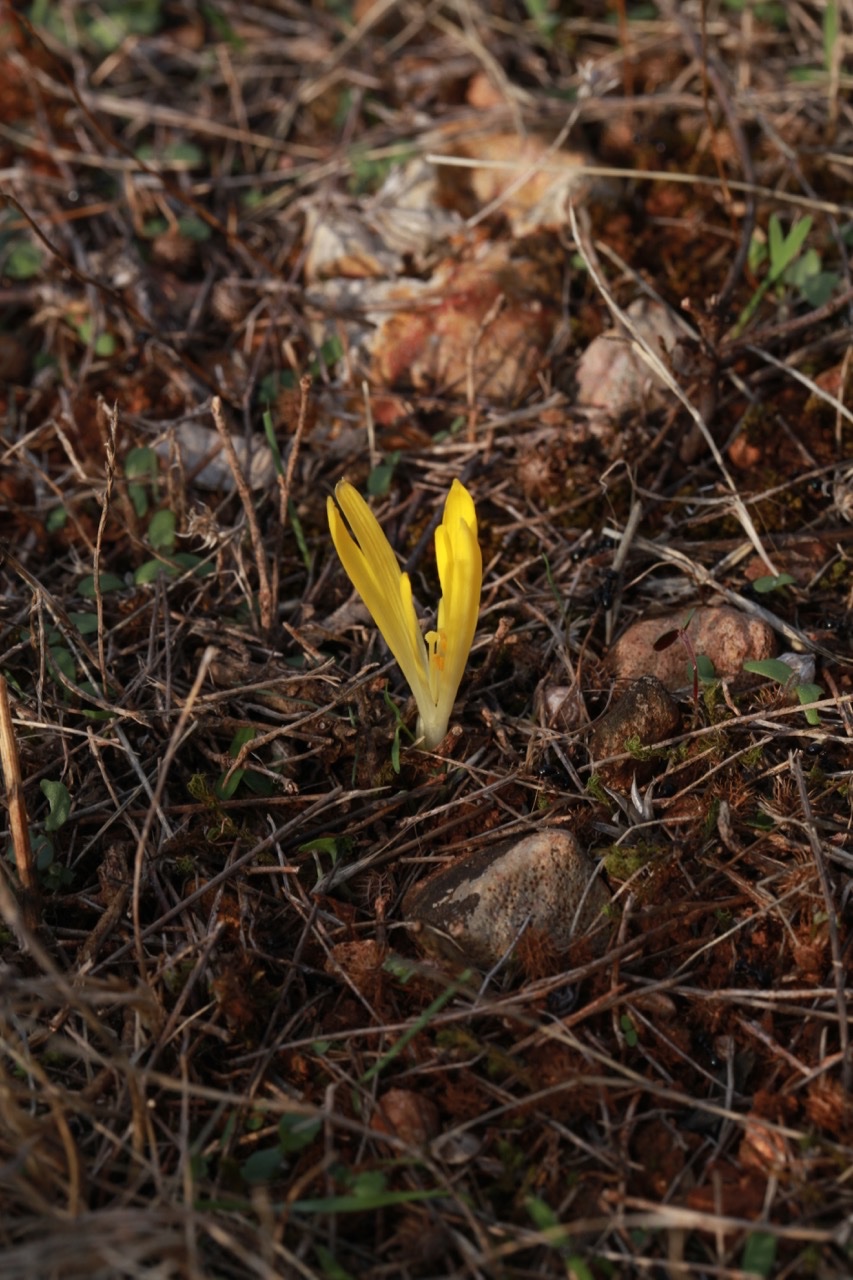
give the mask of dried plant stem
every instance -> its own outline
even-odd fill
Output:
[[[156,786],[138,840],[134,859],[132,911],[136,956],[142,981],[147,981],[147,968],[143,944],[140,903],[143,864],[147,839],[155,818],[159,812],[167,777],[204,681],[211,663],[216,655],[216,649],[209,645],[202,654],[196,676],[171,736],[160,766]]]
[[[791,772],[795,780],[802,809],[805,827],[818,875],[825,904],[833,969],[835,978],[836,1005],[838,1013],[838,1029],[842,1068],[842,1082],[845,1093],[849,1093],[853,1079],[853,1063],[850,1056],[849,1017],[845,988],[845,970],[835,906],[823,856],[823,850],[816,826],[803,773],[800,752],[792,752],[789,758]]]
[[[588,234],[588,217],[584,209],[580,211],[586,227],[582,230],[574,204],[570,202],[569,209],[572,232],[580,254],[593,280],[615,319],[629,334],[637,352],[677,398],[690,415],[698,428],[731,494],[729,501],[747,536],[772,574],[778,573],[762,543],[751,517],[704,417],[691,402],[666,364],[639,331],[630,317],[618,304],[607,286],[600,268],[597,253]]]
[[[21,889],[21,903],[24,920],[30,930],[37,930],[40,920],[40,896],[28,825],[17,744],[13,726],[6,678],[0,675],[0,760],[5,784],[12,846]]]
[[[102,404],[102,408],[106,417],[107,431],[105,438],[106,472],[106,481],[93,558],[93,581],[97,618],[97,632],[98,662],[101,680],[101,693],[105,698],[107,693],[107,679],[104,638],[103,598],[101,587],[101,558],[104,534],[109,516],[115,472],[116,446],[118,411],[115,405],[109,410]]]
[[[298,420],[288,457],[286,470],[284,476],[278,475],[280,497],[279,516],[280,526],[283,533],[287,523],[289,499],[291,495],[293,478],[306,426],[311,386],[311,379],[309,375],[303,375],[300,380],[300,400]]]
[[[273,598],[260,528],[249,485],[241,468],[231,437],[223,417],[221,399],[217,396],[211,401],[211,413],[232,473],[245,512],[256,563],[259,583],[258,598],[261,627],[266,634],[271,630],[273,613]]]

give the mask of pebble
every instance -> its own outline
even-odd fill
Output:
[[[607,413],[612,419],[632,409],[655,407],[672,397],[665,384],[636,350],[632,337],[620,327],[607,330],[592,341],[581,357],[576,371],[578,404]],[[665,361],[678,342],[681,332],[670,311],[659,303],[641,297],[628,306],[627,313],[635,328],[655,354]]]
[[[717,677],[730,678],[741,674],[744,661],[765,659],[776,654],[775,632],[764,622],[727,605],[710,605],[695,608],[686,630],[696,655],[704,655],[710,659]],[[608,659],[608,665],[617,683],[632,680],[644,675],[654,676],[669,690],[687,689],[693,685],[688,651],[678,637],[668,648],[656,652],[654,643],[667,633],[682,628],[690,611],[685,608],[676,613],[638,621],[630,626],[614,644]]]
[[[632,683],[594,725],[590,740],[590,751],[594,761],[597,773],[607,785],[623,791],[630,788],[633,780],[646,781],[654,771],[654,761],[632,758],[622,761],[607,761],[607,757],[625,754],[629,740],[638,740],[644,746],[652,746],[675,735],[680,727],[681,717],[679,705],[657,678],[646,675]]]
[[[610,894],[597,872],[597,863],[567,830],[542,827],[533,834],[474,851],[438,871],[408,893],[403,905],[404,914],[425,952],[457,964],[488,970],[507,954],[526,927],[536,931],[549,949],[563,953],[575,936],[591,929],[610,900]],[[595,938],[598,955],[606,947],[607,931],[603,929]]]
[[[386,1090],[379,1098],[370,1126],[380,1133],[393,1134],[410,1147],[420,1148],[425,1146],[440,1132],[440,1119],[438,1109],[433,1101],[422,1093],[397,1087]]]

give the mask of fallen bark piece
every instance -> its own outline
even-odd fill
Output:
[[[526,929],[536,932],[544,947],[556,953],[565,952],[573,938],[590,930],[610,901],[610,894],[597,873],[597,864],[568,831],[544,827],[528,836],[476,851],[439,870],[407,895],[403,911],[426,952],[457,963],[487,970],[508,953]],[[596,952],[601,955],[607,940],[604,929],[595,939]]]
[[[712,662],[715,674],[722,679],[741,675],[745,660],[761,660],[775,655],[776,643],[772,629],[759,619],[749,617],[732,606],[711,605],[697,607],[684,628],[690,610],[633,623],[615,643],[609,656],[608,664],[617,682],[633,680],[642,675],[654,676],[669,690],[689,688],[692,680],[689,650],[679,637],[663,650],[654,650],[655,643],[667,634],[683,628],[695,654],[705,656]]]

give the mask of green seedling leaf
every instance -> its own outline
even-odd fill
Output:
[[[438,995],[422,1013],[407,1029],[391,1047],[361,1078],[361,1084],[367,1084],[375,1076],[379,1074],[404,1051],[413,1038],[427,1026],[431,1020],[457,993],[471,977],[471,970],[465,970],[457,980],[450,982],[445,990]]]
[[[699,680],[703,682],[711,682],[716,681],[717,677],[712,660],[705,654],[697,654],[695,662],[695,669]],[[688,664],[689,669],[692,664]]]
[[[169,578],[181,577],[189,570],[195,570],[198,577],[208,576],[215,571],[214,565],[198,556],[188,552],[175,552],[166,559],[153,559],[145,562],[134,572],[134,584],[145,585],[154,582],[160,573]]]
[[[102,333],[96,339],[94,345],[94,353],[100,358],[108,358],[115,354],[117,347],[116,339],[111,333]]]
[[[53,843],[47,835],[41,833],[31,834],[31,846],[36,869],[40,874],[44,874],[50,867],[54,861],[55,855],[55,848]],[[14,852],[10,847],[8,853],[9,859],[14,860]]]
[[[156,559],[145,561],[134,573],[134,585],[147,585],[156,581],[161,574],[170,577],[176,577],[178,572],[175,566]]]
[[[129,480],[152,481],[156,479],[158,471],[158,456],[152,448],[146,446],[132,448],[126,456],[124,466],[125,476]]]
[[[816,308],[824,306],[830,299],[834,293],[840,281],[840,277],[836,272],[821,271],[805,280],[800,288],[802,295],[810,305]]]
[[[625,1037],[626,1044],[631,1048],[635,1047],[638,1043],[638,1035],[631,1018],[627,1013],[620,1016],[620,1026]]]
[[[227,772],[221,775],[215,786],[215,793],[218,799],[223,800],[227,800],[232,798],[236,792],[246,773],[246,769],[238,768],[229,775]]]
[[[54,507],[48,514],[45,521],[45,528],[48,533],[53,533],[61,530],[67,525],[68,514],[65,508],[61,507]]]
[[[272,1181],[282,1172],[284,1164],[282,1150],[278,1147],[254,1151],[241,1166],[240,1173],[244,1181],[250,1184],[261,1184]]]
[[[236,759],[244,747],[255,739],[256,735],[255,729],[250,726],[244,726],[236,731],[229,747],[229,754],[232,759]]]
[[[275,793],[276,789],[274,782],[271,778],[254,770],[246,770],[243,780],[250,791],[261,797],[270,797]]]
[[[243,768],[239,768],[229,775],[227,771],[223,772],[216,784],[214,790],[218,799],[223,800],[231,799],[246,776],[247,770]],[[254,740],[257,732],[250,726],[245,726],[235,732],[229,747],[229,754],[232,759],[237,759],[243,747]]]
[[[69,818],[71,806],[71,799],[68,791],[63,783],[43,779],[40,783],[40,789],[47,799],[50,811],[43,826],[47,832],[53,832],[59,830]]]
[[[142,484],[133,482],[128,485],[128,493],[134,508],[136,514],[141,520],[146,514],[149,506],[147,490]]]
[[[372,469],[368,476],[367,483],[367,489],[370,496],[381,497],[386,496],[392,483],[395,468],[401,457],[401,451],[393,451],[387,459]]]
[[[750,242],[747,260],[750,271],[755,275],[761,266],[767,261],[768,255],[767,247],[765,241],[759,232],[753,232]]]
[[[101,572],[100,577],[100,587],[102,595],[115,591],[124,589],[126,585],[124,579],[116,574],[109,572]],[[78,585],[78,594],[87,599],[95,599],[94,575],[86,575]]]
[[[212,232],[208,224],[201,219],[193,215],[181,215],[178,220],[179,233],[187,239],[197,243],[204,243],[211,238]]]
[[[265,410],[262,419],[265,436],[272,455],[275,470],[277,475],[280,477],[284,475],[284,468],[280,450],[271,414],[269,410]]]
[[[325,368],[330,369],[340,361],[344,353],[343,343],[338,336],[334,335],[324,341],[320,349],[320,355],[322,363]],[[312,365],[309,371],[312,377],[317,377],[320,371],[316,365]]]
[[[313,1246],[318,1263],[326,1280],[355,1280],[355,1277],[340,1264],[329,1249],[317,1241]]]
[[[173,550],[175,542],[176,518],[172,511],[167,509],[156,512],[149,523],[148,532],[148,537],[151,545],[155,550],[162,551],[168,554]]]
[[[525,1198],[525,1206],[537,1230],[544,1231],[552,1230],[560,1226],[559,1218],[547,1203],[537,1196],[528,1194]]]
[[[105,721],[113,718],[114,713],[102,709],[97,707],[84,707],[81,713],[88,719],[99,721]],[[94,697],[101,698],[102,696],[101,691],[97,689],[91,681],[87,680],[82,680],[79,686],[81,693]]]
[[[298,846],[298,851],[304,853],[317,853],[324,854],[330,857],[334,867],[340,855],[339,843],[337,837],[318,837]]]
[[[760,1277],[769,1277],[773,1272],[775,1264],[777,1245],[777,1238],[769,1233],[761,1232],[755,1232],[749,1236],[744,1247],[742,1258],[742,1270]]]
[[[285,1154],[297,1153],[310,1145],[322,1129],[322,1121],[316,1118],[299,1115],[285,1115],[280,1118],[278,1129],[280,1149]]]
[[[4,274],[14,280],[28,280],[38,274],[42,266],[43,256],[40,248],[27,240],[21,240],[12,245],[3,267]]]
[[[777,215],[774,213],[770,215],[768,226],[768,242],[771,270],[773,274],[780,274],[785,265],[785,238],[781,223]]]
[[[301,557],[306,569],[310,574],[313,558],[306,541],[303,528],[294,504],[292,500],[288,500],[288,516]]]
[[[826,80],[826,72],[822,69],[811,67],[794,67],[789,70],[788,75],[789,80],[793,83],[823,84]]]
[[[765,575],[755,580],[752,584],[754,590],[760,594],[765,594],[781,588],[785,586],[794,584],[795,580],[790,574],[784,573],[774,575]]]
[[[768,223],[768,247],[770,263],[768,272],[743,310],[731,332],[731,337],[738,337],[748,325],[768,290],[780,281],[786,271],[798,256],[811,229],[813,219],[809,215],[799,219],[785,236],[779,217],[775,213],[770,216]]]
[[[796,692],[800,702],[804,707],[804,712],[807,722],[812,726],[821,725],[820,716],[817,710],[808,706],[808,704],[818,701],[824,696],[824,691],[820,686],[810,683],[796,685]]]
[[[550,12],[547,0],[524,0],[525,8],[537,31],[544,43],[549,45],[552,41],[555,30],[559,24],[559,16]]]
[[[291,1202],[288,1206],[291,1212],[307,1214],[358,1213],[374,1212],[380,1209],[400,1205],[438,1199],[446,1197],[446,1191],[439,1189],[419,1191],[383,1191],[370,1196],[355,1194],[332,1196],[322,1198],[298,1200]]]
[[[59,673],[72,683],[76,681],[76,664],[69,650],[62,645],[48,647],[48,669]]]
[[[205,559],[193,553],[177,551],[170,558],[182,573],[192,569],[198,578],[209,576],[215,572],[215,566],[213,562]]]
[[[810,214],[800,218],[790,229],[786,237],[783,233],[780,220],[776,214],[771,214],[768,225],[768,241],[770,253],[770,274],[775,280],[784,273],[799,255],[812,226],[813,220]]]
[[[778,659],[767,659],[763,660],[748,660],[743,663],[743,669],[748,672],[764,676],[766,678],[774,680],[783,685],[787,685],[791,680],[794,673],[788,664]]]
[[[235,32],[225,17],[214,4],[206,3],[202,0],[200,10],[205,20],[212,30],[216,38],[230,45],[237,51],[243,51],[247,42]]]
[[[98,624],[97,614],[88,612],[72,612],[68,614],[69,620],[81,636],[86,636],[97,632]]]
[[[146,143],[137,150],[137,158],[159,169],[188,169],[201,168],[205,162],[204,152],[196,145],[187,141],[173,142],[163,148],[157,148]]]
[[[823,29],[824,65],[827,71],[831,70],[834,52],[838,36],[838,6],[836,0],[828,0],[823,15]]]

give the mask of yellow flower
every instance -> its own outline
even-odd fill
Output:
[[[401,571],[395,555],[371,509],[351,484],[342,480],[326,503],[333,542],[343,565],[411,687],[419,710],[418,735],[426,749],[433,749],[445,735],[477,625],[482,577],[482,559],[477,537],[477,522],[473,500],[463,485],[455,478],[446,500],[443,517],[434,537],[441,593],[435,630],[422,636],[415,612],[409,575]],[[356,538],[350,536],[341,512]]]

